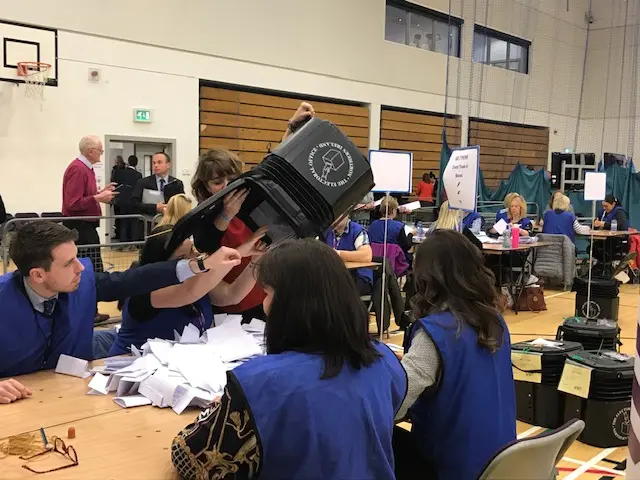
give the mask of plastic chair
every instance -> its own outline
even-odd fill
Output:
[[[61,212],[42,212],[41,217],[42,218],[60,218],[64,217],[63,213]]]
[[[584,430],[585,424],[582,420],[573,419],[557,429],[547,431],[537,436],[515,441],[507,446],[496,454],[478,478],[478,480],[527,480],[531,479],[544,480],[552,480],[556,478],[556,465],[562,458],[570,446]]]

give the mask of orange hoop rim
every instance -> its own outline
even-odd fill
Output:
[[[27,76],[35,73],[39,73],[44,72],[48,70],[53,66],[50,64],[43,62],[36,62],[28,61],[24,62],[17,62],[17,76]]]

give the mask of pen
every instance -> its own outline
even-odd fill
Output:
[[[46,447],[48,443],[47,438],[45,434],[44,428],[42,427],[41,426],[40,431],[42,438],[43,442],[45,446]]]

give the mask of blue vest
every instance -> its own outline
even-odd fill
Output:
[[[491,354],[485,349],[478,346],[476,332],[471,327],[463,326],[460,335],[456,336],[457,321],[451,312],[442,312],[419,319],[415,327],[424,329],[432,339],[440,354],[442,375],[437,389],[433,393],[423,394],[409,410],[412,423],[412,434],[416,445],[425,460],[436,468],[440,479],[475,479],[495,453],[516,438],[516,407],[514,382],[512,372],[510,338],[506,325],[500,316],[505,329],[502,346],[495,354]]]
[[[119,355],[129,353],[132,344],[139,348],[150,338],[158,338],[170,340],[174,340],[174,329],[181,335],[185,327],[190,323],[201,329],[201,333],[211,327],[213,315],[210,299],[206,296],[194,303],[195,308],[184,307],[159,309],[155,317],[144,322],[139,321],[132,317],[128,310],[129,299],[124,303],[122,325],[116,339],[109,352],[109,356]]]
[[[616,205],[611,211],[603,216],[605,210],[601,210],[598,215],[598,219],[603,219],[604,223],[605,222],[611,223],[614,219],[615,221],[616,214],[618,210],[623,210],[621,206]],[[628,219],[626,223],[622,225],[618,224],[617,228],[619,231],[628,229]]]
[[[346,230],[341,237],[339,242],[336,242],[336,238],[334,230],[330,229],[326,231],[324,236],[326,244],[335,249],[347,251],[355,251],[355,241],[357,237],[364,229],[364,227],[357,223],[350,220],[345,230]],[[373,285],[373,273],[371,269],[363,269],[365,268],[355,270],[355,274],[369,283],[369,284]]]
[[[252,359],[230,372],[231,377],[235,376],[244,393],[257,428],[258,440],[261,447],[261,464],[258,477],[266,479],[302,479],[306,480],[347,479],[394,479],[394,460],[392,448],[392,436],[395,415],[400,407],[407,391],[407,376],[400,363],[388,347],[376,342],[375,346],[382,356],[370,367],[356,370],[346,364],[338,376],[328,379],[320,379],[324,365],[322,356],[291,351]]]
[[[496,223],[501,219],[502,219],[506,222],[509,223],[508,213],[506,209],[501,209],[496,215],[495,223],[496,221]]]
[[[60,355],[64,354],[87,360],[92,360],[92,338],[96,304],[96,290],[93,266],[89,259],[83,258],[79,260],[85,268],[81,275],[81,281],[76,291],[69,293],[60,293],[51,318],[46,317],[34,309],[24,289],[23,277],[16,272],[0,275],[0,333],[0,377],[16,376],[44,369],[51,369],[56,367]]]
[[[372,222],[368,229],[369,238],[371,243],[384,243],[385,220],[377,220]],[[387,244],[398,244],[398,237],[400,233],[404,228],[404,223],[394,219],[393,220],[389,219],[387,229]]]
[[[575,243],[575,234],[573,226],[575,219],[576,221],[575,215],[567,211],[560,211],[550,210],[544,213],[543,220],[544,220],[543,229],[543,233],[548,234],[559,234],[568,236]]]
[[[480,218],[481,220],[481,226],[484,226],[484,220],[482,216],[481,216],[476,212],[471,212],[463,218],[463,229],[467,228],[471,229],[472,225],[476,219]]]

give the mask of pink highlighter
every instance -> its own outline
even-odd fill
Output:
[[[512,235],[512,248],[518,248],[519,246],[520,233],[519,230],[519,225],[514,225],[514,228],[511,229]]]

